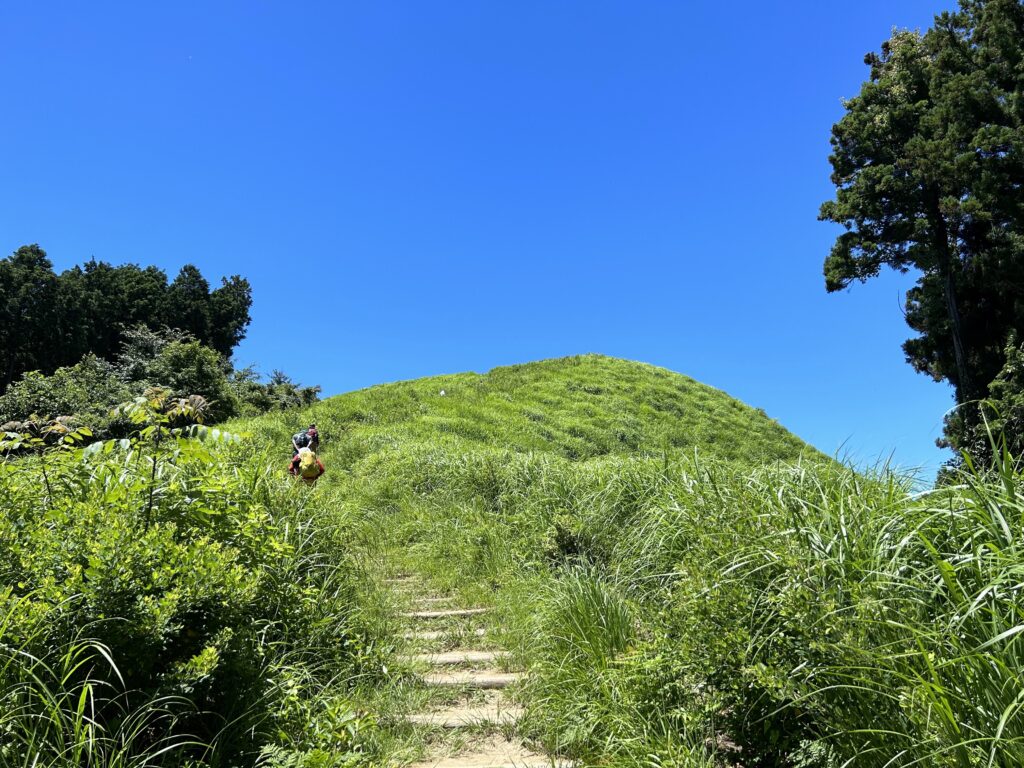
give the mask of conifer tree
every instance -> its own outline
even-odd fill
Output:
[[[877,275],[883,266],[920,273],[917,283],[906,295],[906,320],[919,335],[903,344],[907,359],[917,370],[952,384],[960,404],[983,397],[1005,362],[1005,346],[1012,333],[1024,336],[1024,61],[1024,4],[1017,0],[963,0],[958,11],[940,14],[927,32],[898,31],[865,60],[871,71],[859,94],[845,102],[846,113],[833,128],[831,161],[837,196],[822,205],[820,219],[842,224],[846,231],[839,235],[824,265],[826,288],[830,293]]]

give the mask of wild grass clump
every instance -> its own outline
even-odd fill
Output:
[[[535,731],[546,743],[582,757],[616,753],[654,723],[670,721],[678,732],[700,733],[711,750],[730,753],[745,764],[860,765],[1020,765],[1024,760],[1021,589],[1022,580],[1020,471],[1007,461],[992,473],[963,475],[960,484],[914,498],[906,483],[888,474],[869,479],[835,465],[780,467],[750,473],[693,465],[680,471],[640,518],[625,505],[595,502],[577,523],[596,543],[588,556],[589,572],[560,564],[546,571],[552,583],[538,619],[528,623],[534,673]],[[619,625],[624,599],[631,608],[633,641],[612,655],[581,653],[598,627]],[[580,594],[620,595],[614,602],[591,601],[580,611]],[[618,526],[619,540],[609,544],[602,533]],[[623,728],[622,712],[636,713]],[[553,657],[540,649],[560,649]]]

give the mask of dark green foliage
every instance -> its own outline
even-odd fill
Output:
[[[847,114],[833,127],[831,160],[837,197],[821,206],[821,218],[843,224],[847,231],[839,236],[825,264],[826,287],[833,292],[876,275],[883,266],[922,273],[907,297],[907,323],[920,334],[903,345],[909,362],[919,371],[954,384],[959,403],[982,397],[1004,363],[1003,349],[1010,332],[1024,332],[1024,197],[1024,4],[1017,0],[964,0],[958,13],[942,13],[923,35],[908,31],[896,32],[879,53],[867,55],[871,74],[858,95],[845,103]]]
[[[167,279],[163,271],[153,266],[144,268],[131,264],[115,267],[107,263],[91,260],[81,267],[76,266],[62,273],[58,278],[63,294],[60,313],[66,318],[66,345],[61,356],[61,364],[67,365],[75,362],[83,355],[90,352],[105,359],[112,359],[122,345],[125,329],[141,324],[157,327],[165,323],[167,315]]]
[[[252,302],[249,282],[237,274],[228,278],[222,278],[222,286],[212,291],[209,297],[210,329],[208,340],[211,347],[226,356],[230,356],[233,349],[244,339],[246,330],[250,320],[249,311]],[[197,338],[204,338],[193,332]]]
[[[221,421],[238,413],[238,401],[228,381],[227,368],[222,357],[215,351],[195,341],[172,341],[162,349],[145,370],[144,381],[152,385],[168,387],[176,396],[183,396],[191,393],[203,396],[210,404],[209,420],[214,422]]]
[[[251,290],[247,281],[238,275],[222,280],[222,286],[212,291],[197,268],[187,264],[169,286],[166,274],[155,267],[141,267],[131,264],[116,267],[94,260],[56,275],[43,250],[36,245],[24,246],[0,263],[0,371],[0,394],[21,374],[34,369],[48,374],[63,366],[75,365],[86,353],[111,361],[124,343],[126,330],[141,324],[154,328],[165,327],[178,329],[227,358],[243,337],[250,320]]]
[[[951,446],[957,450],[970,456],[975,463],[987,464],[995,458],[1005,449],[1015,456],[1024,456],[1024,345],[1018,344],[1016,338],[1012,338],[1005,348],[1005,363],[995,379],[990,383],[988,397],[983,401],[965,404],[952,413],[947,419]]]
[[[148,380],[150,370],[154,362],[171,343],[192,341],[191,337],[179,330],[166,328],[154,330],[144,325],[139,325],[123,330],[121,347],[116,356],[116,370],[127,381],[139,382]]]
[[[115,405],[154,386],[166,387],[177,397],[199,395],[208,402],[206,420],[216,422],[238,414],[240,404],[234,388],[228,378],[230,368],[219,354],[177,331],[165,330],[158,333],[141,326],[126,331],[122,351],[111,363],[89,354],[76,365],[58,368],[50,377],[31,371],[14,383],[0,399],[0,422],[25,420],[35,416],[44,418],[71,417],[75,423],[90,426],[98,436],[120,435],[124,424],[110,414]]]
[[[286,374],[277,370],[273,371],[268,382],[264,383],[260,381],[260,376],[252,365],[243,369],[234,371],[231,375],[230,383],[240,403],[240,410],[243,415],[256,415],[267,412],[311,405],[317,401],[321,390],[319,386],[304,387],[292,381]]]
[[[50,371],[62,361],[60,325],[58,321],[58,281],[44,252],[37,245],[20,247],[13,255],[0,261],[0,359],[0,392],[4,391],[11,381],[25,371],[39,368]]]
[[[209,338],[212,319],[209,297],[209,284],[196,267],[192,265],[185,265],[168,288],[168,308],[174,307],[168,316],[171,321],[168,325],[184,330],[196,338],[205,340]]]

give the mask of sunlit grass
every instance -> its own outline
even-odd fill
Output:
[[[288,413],[227,425],[252,437],[240,445],[194,446],[155,466],[131,451],[55,460],[46,465],[51,489],[40,502],[40,462],[7,462],[0,470],[7,505],[0,519],[9,619],[0,628],[0,754],[13,766],[179,766],[186,758],[220,768],[229,758],[275,766],[404,764],[423,754],[431,735],[403,724],[404,715],[440,702],[403,658],[411,649],[398,614],[412,603],[385,584],[390,573],[417,573],[425,593],[449,595],[459,605],[495,606],[485,643],[503,645],[530,675],[515,697],[527,709],[521,732],[542,748],[592,764],[630,766],[793,765],[802,768],[856,766],[1014,766],[1024,764],[1024,650],[1021,468],[1005,454],[997,467],[966,470],[940,489],[921,494],[912,481],[884,469],[860,473],[821,456],[763,416],[693,381],[647,366],[592,356],[377,387]],[[84,596],[104,607],[119,592],[100,589],[103,577],[121,573],[137,592],[104,621],[141,615],[154,635],[180,644],[186,621],[234,618],[165,679],[122,667],[133,645],[71,607]],[[311,489],[284,477],[291,432],[312,420],[321,428],[327,474]],[[211,715],[230,679],[215,677],[229,655],[255,683],[230,707]],[[440,621],[444,645],[466,642],[465,631]],[[195,611],[173,612],[187,598]],[[149,567],[176,561],[178,570]]]

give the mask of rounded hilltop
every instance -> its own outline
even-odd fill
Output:
[[[327,399],[306,410],[301,418],[321,423],[325,431],[361,455],[386,446],[394,449],[407,441],[473,449],[483,447],[505,450],[550,452],[576,461],[608,455],[648,455],[684,451],[727,460],[754,463],[822,455],[759,410],[687,376],[651,365],[592,353],[494,368],[483,374],[470,372],[382,384]]]

